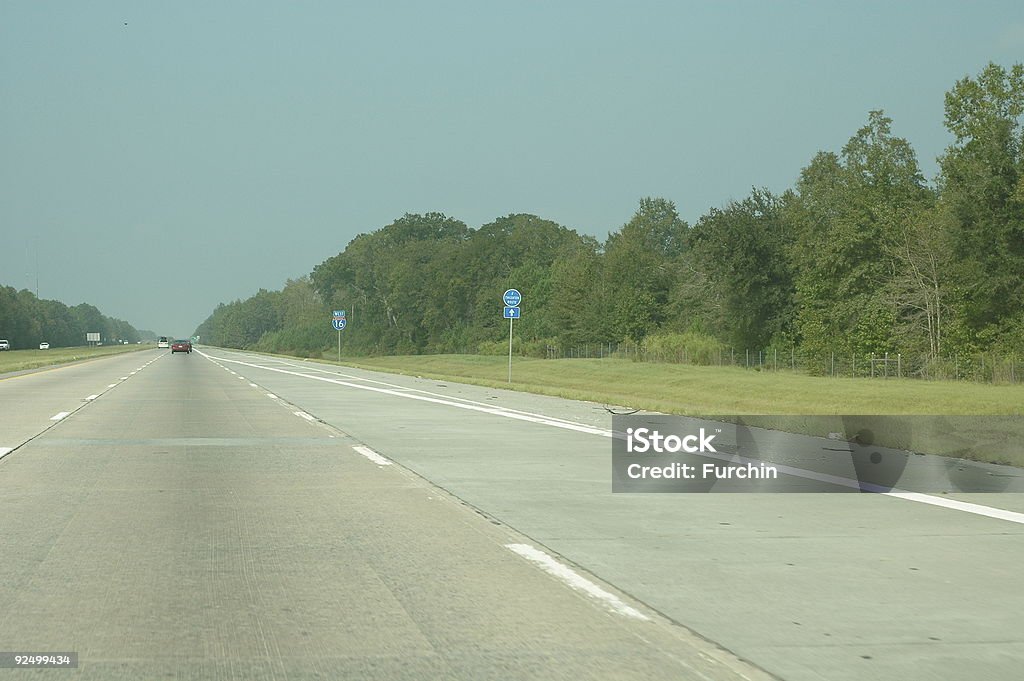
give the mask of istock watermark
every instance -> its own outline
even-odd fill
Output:
[[[643,427],[638,428],[627,428],[627,452],[632,453],[645,453],[651,451],[658,453],[677,453],[681,451],[689,453],[717,451],[712,444],[715,434],[707,435],[704,428],[700,428],[698,435],[679,436],[675,434],[662,435],[659,431]]]
[[[857,492],[911,491],[933,493],[962,492],[1024,492],[1024,455],[1024,418],[1017,416],[725,416],[687,417],[653,414],[634,414],[613,417],[612,464],[613,492]]]

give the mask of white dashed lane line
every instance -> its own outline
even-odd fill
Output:
[[[111,389],[116,387],[122,382],[141,371],[162,357],[157,357],[141,365],[135,371],[131,371],[128,375],[120,377],[117,383],[109,383],[106,388],[97,393],[89,395],[81,401],[85,404],[81,404],[70,411],[61,411],[49,418],[49,420],[55,423],[41,432],[43,432],[56,425],[83,407],[87,404],[96,400]],[[0,446],[0,458],[4,457],[25,443],[21,443],[13,447],[7,446]]]
[[[392,462],[370,448],[362,445],[353,446],[354,450],[371,461],[381,466],[385,466],[392,465]]]
[[[618,596],[609,592],[553,558],[548,554],[528,544],[507,544],[506,548],[521,556],[575,590],[585,594],[599,602],[614,613],[635,619],[649,621],[648,617],[636,609],[623,602]]]

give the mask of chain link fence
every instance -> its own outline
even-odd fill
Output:
[[[940,356],[918,353],[874,353],[864,354],[831,352],[817,355],[802,353],[795,348],[740,349],[724,346],[713,348],[702,347],[696,350],[655,348],[635,343],[595,343],[570,346],[547,345],[545,357],[549,359],[590,359],[619,358],[633,361],[711,366],[735,366],[757,371],[785,371],[824,376],[887,379],[911,379],[967,381],[1000,384],[1024,383],[1024,366],[1018,356],[981,353]]]

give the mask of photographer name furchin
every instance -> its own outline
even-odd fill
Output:
[[[635,463],[629,464],[626,468],[626,475],[632,479],[650,479],[717,480],[735,479],[739,480],[756,479],[778,479],[778,471],[776,467],[762,463],[728,464],[705,463],[701,465],[674,462],[668,465],[656,466]]]

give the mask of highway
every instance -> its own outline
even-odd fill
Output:
[[[1016,584],[1024,557],[1024,507],[1018,494],[977,494],[962,500],[1013,512],[1004,518],[874,494],[611,494],[609,412],[601,405],[203,347],[190,355],[151,350],[0,380],[0,651],[77,651],[78,670],[0,671],[0,677],[119,679],[787,679],[1019,679],[1024,663],[1024,591]]]

